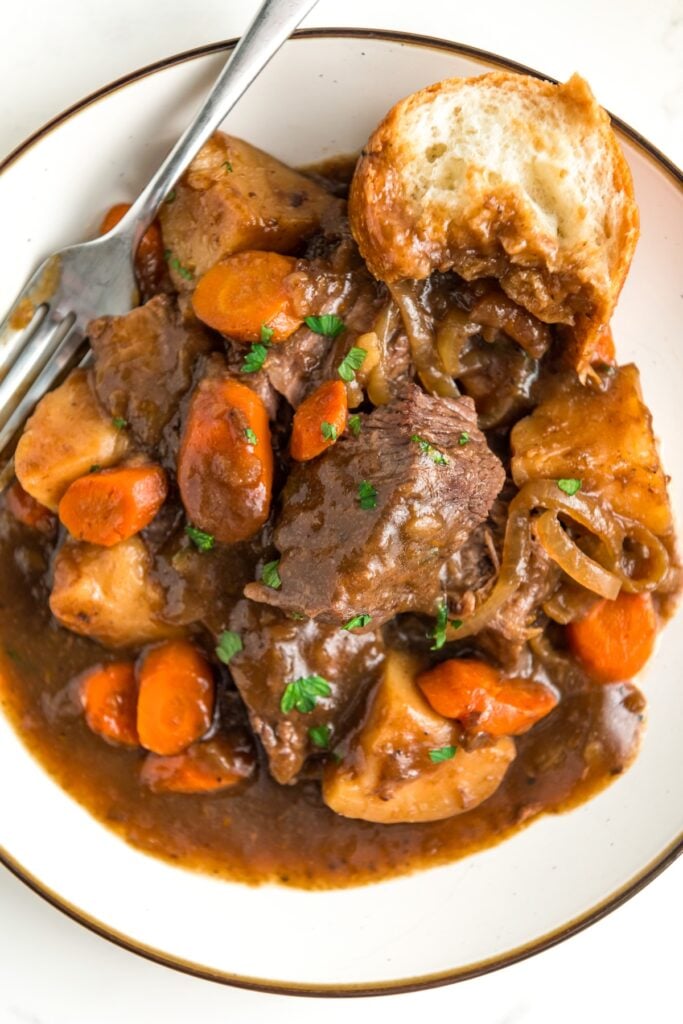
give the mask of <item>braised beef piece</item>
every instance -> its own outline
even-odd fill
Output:
[[[98,399],[111,415],[125,419],[137,441],[145,447],[154,447],[160,442],[164,428],[171,419],[181,398],[191,385],[193,366],[198,356],[212,349],[211,337],[197,320],[179,310],[173,299],[166,295],[159,295],[124,316],[106,316],[91,322],[88,331],[95,359],[94,384]]]
[[[310,728],[326,726],[329,730],[329,748],[333,749],[353,723],[362,709],[368,690],[377,680],[384,650],[380,632],[353,633],[312,621],[293,621],[276,609],[242,600],[235,606],[229,627],[239,633],[244,649],[231,659],[229,669],[248,711],[252,728],[260,740],[268,757],[271,774],[281,784],[294,782],[310,756],[321,750],[311,741]],[[319,696],[312,711],[306,714],[295,709],[285,715],[281,709],[281,701],[287,684],[311,675],[321,676],[331,687],[330,696]]]
[[[248,597],[329,622],[342,623],[358,613],[371,614],[374,627],[402,611],[419,610],[432,614],[442,586],[440,577],[443,564],[486,516],[503,483],[505,473],[477,427],[473,403],[467,398],[454,400],[432,397],[411,383],[392,403],[362,417],[359,437],[345,435],[317,460],[294,467],[284,491],[282,512],[275,526],[274,542],[281,554],[281,589],[251,583],[244,591]]]

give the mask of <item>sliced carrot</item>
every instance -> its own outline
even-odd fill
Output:
[[[138,684],[135,675],[135,664],[131,661],[95,665],[82,675],[79,689],[81,702],[84,709],[86,722],[91,730],[109,742],[130,746],[140,746],[136,723],[137,711]]]
[[[5,496],[6,508],[16,520],[24,525],[49,535],[54,532],[57,524],[56,517],[48,508],[40,503],[24,490],[19,481],[15,480],[8,489]]]
[[[539,683],[524,679],[506,679],[487,663],[472,659],[453,659],[442,663],[417,677],[417,682],[433,709],[445,717],[458,719],[467,731],[484,731],[493,736],[515,735],[525,732],[557,706],[557,698],[553,691]]]
[[[141,781],[153,791],[192,794],[217,792],[232,787],[246,779],[254,772],[255,758],[252,744],[244,736],[220,735],[211,740],[193,744],[184,752],[174,756],[148,755],[141,769]]]
[[[215,687],[210,664],[196,646],[186,640],[165,642],[149,650],[142,658],[138,668],[139,690],[137,710],[137,727],[141,745],[157,755],[177,755],[196,741],[208,730],[212,720],[215,696]]]
[[[267,520],[270,511],[273,477],[273,454],[267,410],[260,396],[246,385],[229,377],[210,377],[201,381],[191,400],[181,440],[177,474],[181,497],[190,522],[223,542],[232,543],[252,537]]]
[[[290,447],[292,457],[298,461],[306,461],[314,458],[335,442],[345,429],[347,420],[348,406],[346,385],[340,379],[323,383],[299,406],[294,416]]]
[[[297,314],[293,304],[293,297],[287,286],[287,278],[296,268],[296,259],[271,252],[247,251],[227,258],[214,266],[200,278],[193,295],[193,307],[198,318],[216,330],[238,341],[254,343],[261,340],[261,330],[264,326],[273,332],[269,339],[272,343],[284,341],[300,326],[303,318]]]
[[[164,246],[160,226],[157,220],[153,220],[143,235],[138,246],[135,258],[136,273],[147,294],[151,294],[158,290],[161,283],[166,274],[166,266],[164,256]],[[100,235],[106,234],[115,227],[132,206],[128,203],[118,203],[109,209],[102,220],[99,231]]]
[[[614,601],[603,600],[594,605],[584,617],[566,627],[570,647],[594,680],[605,683],[629,680],[642,669],[652,654],[657,633],[657,618],[651,596],[647,593],[639,594],[620,593]]]
[[[129,538],[148,525],[162,506],[167,494],[167,483],[165,471],[157,464],[135,467],[124,467],[94,472],[78,479],[71,484],[59,503],[59,519],[75,539],[107,547]]]

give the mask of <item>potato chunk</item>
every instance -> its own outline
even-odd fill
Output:
[[[136,536],[109,548],[69,541],[58,552],[54,566],[54,581],[49,604],[53,614],[63,626],[77,633],[96,639],[106,646],[117,647],[140,644],[178,634],[176,628],[159,620],[157,616],[164,604],[164,596],[159,584],[150,577],[151,557],[141,538]]]
[[[658,535],[664,535],[672,529],[671,510],[649,411],[643,402],[638,371],[633,364],[613,370],[605,380],[605,391],[582,385],[575,376],[562,376],[532,414],[519,422],[512,431],[512,475],[518,487],[530,480],[572,478],[580,478],[584,490],[597,492],[616,512],[641,523]]]
[[[41,504],[56,512],[60,500],[72,482],[89,472],[94,465],[105,468],[119,462],[128,450],[129,440],[125,431],[116,428],[111,418],[102,411],[90,387],[87,372],[78,368],[56,389],[43,397],[27,424],[15,452],[15,473],[22,487]]]
[[[510,737],[502,737],[495,744],[469,752],[459,748],[452,758],[434,763],[429,754],[455,745],[455,724],[432,710],[415,685],[414,677],[419,667],[409,655],[393,651],[387,656],[384,672],[363,726],[352,741],[349,752],[339,765],[332,764],[326,770],[323,783],[323,797],[327,806],[340,815],[384,824],[440,820],[464,812],[483,802],[497,789],[516,753],[515,743]]]
[[[202,148],[177,186],[173,200],[163,205],[159,212],[165,244],[170,253],[169,265],[176,286],[187,289],[198,278],[224,257],[250,248],[288,253],[319,228],[325,216],[339,207],[339,201],[310,179],[243,141],[218,132]]]

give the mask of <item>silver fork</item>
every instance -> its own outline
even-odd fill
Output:
[[[87,325],[95,316],[123,314],[132,308],[136,287],[132,257],[145,230],[154,217],[159,206],[185,168],[264,67],[318,0],[265,0],[229,58],[202,107],[125,216],[114,229],[101,238],[64,248],[46,259],[26,283],[0,326],[0,466],[10,455],[19,431],[36,402],[87,354]],[[11,459],[0,473],[0,489],[7,480]]]

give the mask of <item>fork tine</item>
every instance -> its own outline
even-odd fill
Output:
[[[25,284],[4,319],[0,324],[0,377],[5,366],[11,366],[18,354],[29,341],[42,322],[46,313],[47,303],[55,292],[59,283],[61,271],[61,263],[59,256],[53,255],[42,262]]]
[[[67,375],[82,359],[87,342],[76,322],[72,321],[66,333],[62,338],[57,349],[48,360],[8,417],[1,416],[4,410],[0,410],[0,455],[8,455],[11,450],[11,443],[17,440],[19,432],[36,403],[54,386],[62,381]]]
[[[22,350],[0,383],[0,429],[4,425],[51,357],[56,352],[75,320],[73,313],[56,321],[48,314]]]

